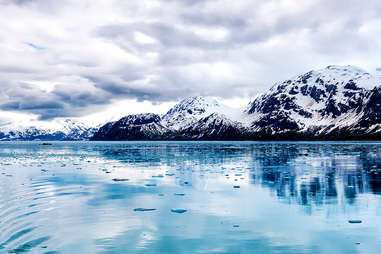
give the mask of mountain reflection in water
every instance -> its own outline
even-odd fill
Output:
[[[2,142],[0,146],[0,252],[16,253],[32,251],[39,253],[231,253],[377,253],[381,246],[381,223],[379,219],[381,206],[381,143],[375,142],[53,142],[51,146],[39,146],[37,142]]]

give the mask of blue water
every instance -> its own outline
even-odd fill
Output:
[[[23,252],[40,253],[381,253],[381,143],[375,142],[294,142],[122,142],[118,143],[98,142],[55,142],[50,146],[42,146],[37,142],[0,142],[0,253],[19,253]]]

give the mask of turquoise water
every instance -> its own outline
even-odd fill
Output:
[[[23,252],[40,253],[381,253],[381,143],[347,142],[338,143],[324,142],[313,143],[303,142],[290,143],[286,142],[123,142],[118,143],[98,142],[55,142],[50,146],[41,146],[38,142],[0,143],[0,253],[19,253]]]

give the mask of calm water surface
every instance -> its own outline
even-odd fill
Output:
[[[122,143],[94,142],[57,142],[50,146],[42,146],[35,142],[0,142],[0,253],[259,253],[381,253],[381,143],[349,142],[336,143],[324,142],[315,143],[259,142],[126,142]]]

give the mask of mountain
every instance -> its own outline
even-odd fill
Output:
[[[238,121],[231,120],[241,117],[244,113],[242,111],[233,109],[221,104],[214,99],[209,97],[193,96],[182,100],[161,117],[155,114],[142,114],[130,115],[117,121],[106,124],[95,134],[92,140],[164,140],[162,139],[177,140],[206,139],[210,140],[219,139],[236,139],[242,136],[243,125]]]
[[[103,126],[93,138],[97,140],[153,139],[200,140],[279,140],[306,139],[310,140],[329,139],[381,139],[381,78],[370,74],[359,68],[352,66],[330,66],[320,70],[311,71],[276,84],[267,92],[259,95],[243,110],[232,109],[211,98],[197,96],[184,99],[162,116],[150,114],[131,115],[116,122]]]
[[[233,109],[221,104],[216,100],[214,98],[197,96],[192,96],[181,101],[172,108],[165,114],[163,116],[161,121],[162,125],[172,130],[179,131],[190,126],[198,121],[203,118],[207,117],[212,114],[216,113],[227,116],[230,118],[234,118],[234,116],[238,116],[240,112],[238,112]]]
[[[169,129],[162,125],[160,116],[152,113],[148,113],[146,114],[141,114],[131,115],[121,118],[119,121],[107,123],[98,130],[92,138],[92,140],[138,140],[145,139],[154,140],[163,139],[168,136],[169,132]]]
[[[178,135],[184,139],[207,140],[238,140],[245,139],[246,131],[242,123],[231,120],[224,115],[217,113],[213,113],[208,116],[202,118],[196,122],[182,129]]]
[[[259,96],[251,103],[246,111],[253,119],[249,128],[251,133],[259,138],[286,137],[293,135],[303,138],[335,138],[339,132],[346,137],[374,136],[379,130],[380,119],[379,110],[376,105],[380,103],[377,92],[380,88],[381,78],[373,76],[357,67],[347,66],[329,66],[324,69],[310,72],[274,85],[268,92]]]
[[[68,119],[64,120],[59,120],[46,124],[38,122],[30,124],[21,124],[17,125],[13,124],[9,124],[5,126],[0,126],[0,141],[14,141],[18,140],[22,141],[39,140],[47,140],[51,141],[58,140],[72,141],[83,140],[89,140],[99,129],[80,122]]]

